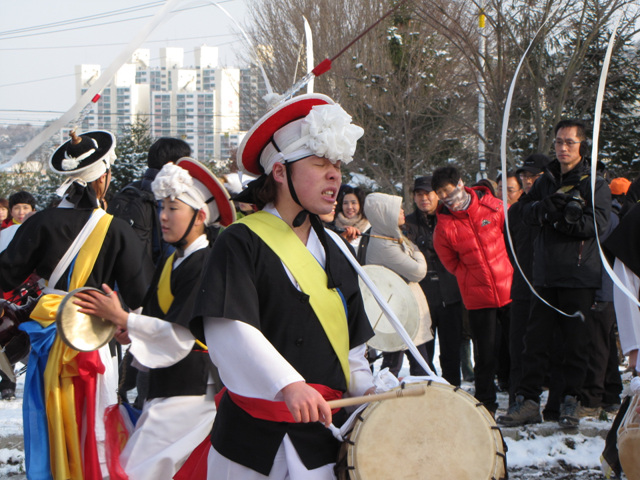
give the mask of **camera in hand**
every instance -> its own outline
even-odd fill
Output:
[[[579,191],[574,189],[568,193],[569,197],[570,197],[565,206],[563,212],[564,217],[565,221],[569,224],[574,224],[579,221],[583,214],[583,210],[586,204]]]

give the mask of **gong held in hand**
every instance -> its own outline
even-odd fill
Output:
[[[111,322],[100,317],[79,312],[80,307],[73,302],[78,299],[74,296],[79,293],[93,290],[105,294],[102,290],[91,287],[82,287],[68,293],[63,299],[57,310],[56,319],[57,329],[60,336],[64,343],[71,348],[80,351],[87,352],[94,351],[106,344],[112,339],[117,329],[116,325]]]

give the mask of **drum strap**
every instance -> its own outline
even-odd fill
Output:
[[[328,276],[323,268],[294,232],[283,220],[272,214],[260,211],[239,220],[238,223],[243,223],[264,241],[267,245],[280,259],[291,273],[300,287],[301,291],[309,296],[310,304],[319,320],[339,360],[348,386],[350,381],[349,352],[349,334],[345,308],[341,295],[337,290],[328,288]]]

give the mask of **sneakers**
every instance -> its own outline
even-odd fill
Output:
[[[581,404],[580,404],[577,410],[577,416],[580,418],[589,417],[596,418],[596,419],[600,417],[602,411],[602,407],[587,407]]]
[[[578,407],[579,405],[577,398],[575,396],[567,395],[564,400],[561,404],[560,409],[560,417],[557,423],[562,427],[575,427],[579,425]]]
[[[516,397],[516,402],[511,405],[510,406],[506,415],[498,417],[497,422],[499,424],[506,427],[519,426],[527,424],[538,423],[542,422],[542,417],[540,411],[540,407],[539,403],[529,399],[525,400],[521,394]]]

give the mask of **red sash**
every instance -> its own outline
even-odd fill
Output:
[[[223,395],[227,393],[232,401],[239,407],[255,418],[276,422],[281,422],[296,423],[284,401],[279,402],[249,397],[246,397],[233,393],[225,387],[215,396],[216,407],[218,407]],[[343,392],[332,389],[324,385],[316,384],[307,384],[315,389],[328,401],[342,398]],[[335,409],[331,411],[334,415],[339,409]]]

